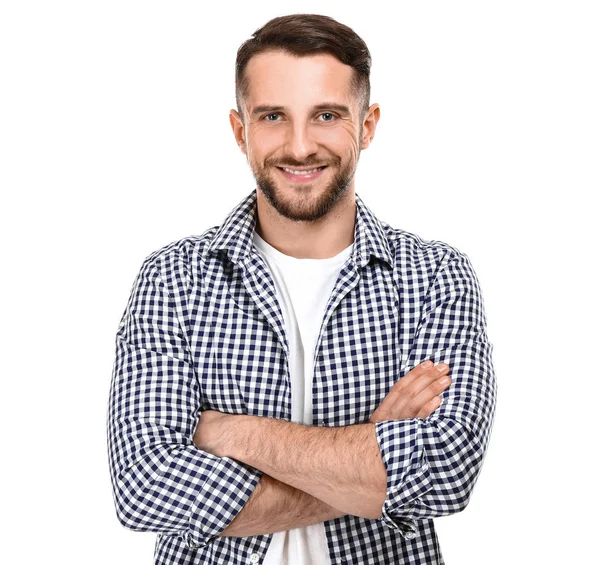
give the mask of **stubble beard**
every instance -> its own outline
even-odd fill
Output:
[[[336,161],[327,163],[327,168],[336,168],[337,170],[333,178],[317,197],[312,195],[314,182],[320,182],[320,178],[311,183],[305,183],[301,186],[294,187],[290,186],[281,187],[267,171],[274,168],[269,162],[253,171],[257,185],[273,208],[282,216],[293,221],[302,221],[309,222],[318,220],[327,214],[345,194],[355,174],[355,170],[350,162],[342,169],[339,156]],[[290,194],[289,199],[282,196],[284,191]],[[313,163],[305,163],[304,166],[309,166]],[[326,169],[323,174],[328,174]],[[288,166],[293,167],[294,163]]]

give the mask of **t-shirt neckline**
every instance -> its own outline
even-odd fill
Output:
[[[310,268],[311,266],[322,267],[343,263],[350,255],[354,246],[354,242],[333,257],[327,258],[298,258],[284,254],[269,244],[254,230],[253,235],[254,243],[258,249],[273,259],[277,261],[295,265],[300,265]]]

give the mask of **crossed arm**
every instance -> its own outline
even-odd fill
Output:
[[[194,437],[194,443],[201,449],[219,457],[227,457],[241,461],[262,471],[263,475],[255,490],[242,510],[220,535],[225,536],[244,536],[264,534],[310,525],[348,514],[379,519],[386,494],[386,471],[375,435],[375,423],[383,420],[427,417],[439,406],[441,393],[450,385],[449,368],[446,364],[421,363],[397,382],[366,424],[333,428],[308,426],[270,418],[242,415],[230,415],[208,410],[202,413]]]
[[[421,366],[401,377],[371,417],[369,423],[337,428],[309,427],[271,419],[203,412],[198,425],[197,408],[201,402],[194,364],[189,353],[185,327],[180,323],[176,297],[181,294],[168,282],[185,279],[185,260],[175,258],[166,265],[152,259],[145,262],[137,278],[117,333],[116,354],[107,416],[109,461],[117,516],[126,528],[180,536],[188,548],[202,548],[219,536],[246,536],[283,530],[317,523],[350,513],[365,517],[380,516],[384,524],[408,537],[417,536],[417,521],[460,511],[466,506],[485,454],[494,414],[496,386],[479,286],[466,255],[453,255],[443,262],[429,288],[406,362],[412,366],[425,358],[443,361],[452,367],[452,385],[444,394],[443,406],[436,397],[450,385],[439,383],[440,391],[426,390],[410,394],[406,388]],[[381,469],[387,472],[387,485],[383,488]],[[174,268],[181,270],[180,276],[170,276]],[[230,453],[222,458],[214,453]]]

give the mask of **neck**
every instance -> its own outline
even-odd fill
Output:
[[[322,259],[334,257],[353,243],[354,238],[356,215],[356,204],[354,188],[349,187],[347,192],[326,215],[315,221],[293,221],[280,215],[270,204],[259,189],[257,189],[257,215],[256,232],[265,241],[283,254],[298,258],[305,258]]]

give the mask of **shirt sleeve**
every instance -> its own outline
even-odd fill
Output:
[[[116,357],[113,370],[108,407],[108,451],[114,502],[120,523],[129,529],[183,537],[187,546],[193,548],[205,546],[215,539],[243,508],[262,475],[260,471],[228,458],[220,458],[199,449],[193,444],[193,435],[197,424],[201,398],[198,381],[174,302],[156,266],[147,258],[137,277],[116,335]]]
[[[451,255],[444,260],[429,290],[408,359],[408,370],[428,358],[437,363],[443,362],[449,365],[452,385],[443,393],[441,406],[427,418],[383,421],[376,424],[376,436],[387,472],[387,490],[380,520],[392,529],[399,530],[408,539],[415,538],[418,528],[417,521],[462,511],[467,505],[485,455],[495,411],[496,383],[492,360],[492,347],[487,338],[485,313],[479,284],[468,257],[462,253]]]

